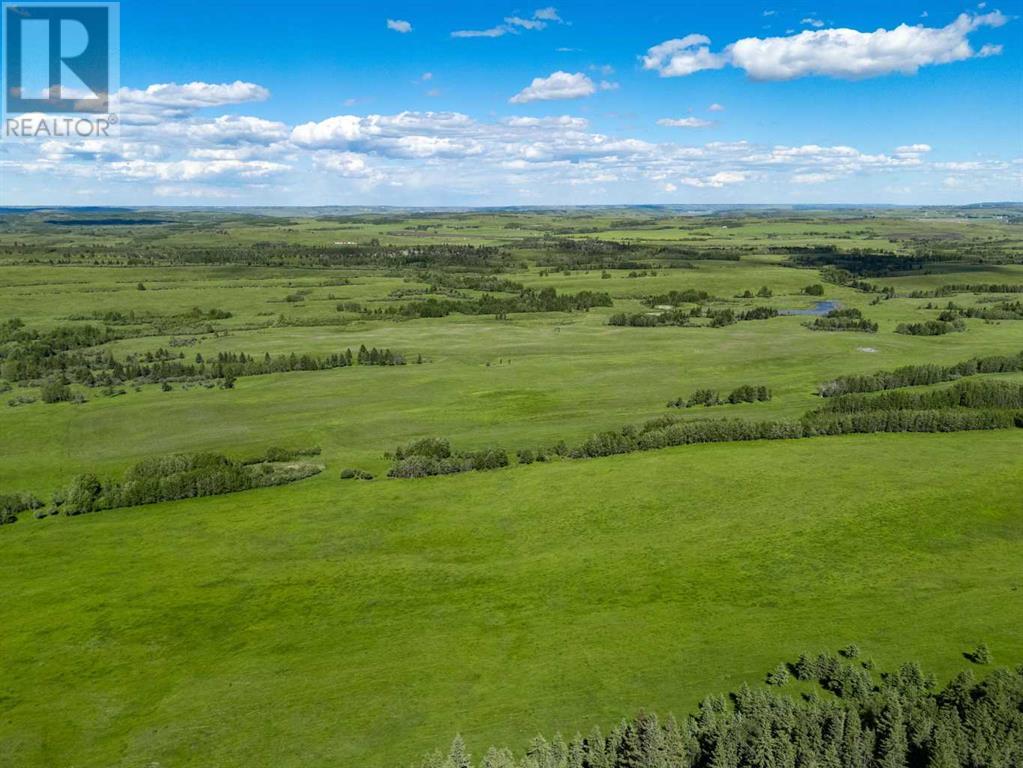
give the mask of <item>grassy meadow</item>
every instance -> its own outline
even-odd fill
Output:
[[[895,333],[897,325],[932,320],[948,305],[984,308],[1023,296],[977,289],[940,293],[949,285],[1023,286],[1023,216],[1011,209],[679,213],[647,210],[336,215],[152,212],[153,226],[93,225],[74,212],[0,213],[0,323],[18,317],[33,331],[107,324],[118,336],[92,350],[123,359],[162,350],[212,361],[219,353],[327,355],[366,346],[402,352],[409,363],[239,376],[232,388],[187,381],[121,383],[116,397],[72,381],[83,402],[6,402],[39,397],[40,381],[15,381],[0,396],[0,491],[48,497],[83,472],[117,478],[143,458],[210,451],[241,459],[273,447],[319,446],[323,473],[289,485],[70,516],[25,514],[0,529],[0,766],[399,766],[462,733],[476,755],[493,743],[522,743],[537,731],[583,732],[642,710],[687,713],[706,695],[761,682],[778,661],[855,642],[882,668],[912,658],[946,679],[969,665],[961,654],[986,641],[999,664],[1023,664],[1023,429],[927,434],[869,434],[685,446],[610,457],[517,464],[516,450],[541,448],[666,415],[666,402],[702,390],[767,385],[771,401],[670,410],[682,419],[796,419],[821,404],[816,385],[840,375],[1023,351],[1023,319],[965,319],[966,331],[931,337]],[[614,313],[651,314],[648,298],[686,289],[706,291],[708,308],[806,310],[827,299],[877,322],[877,333],[814,332],[805,314],[710,327],[702,317],[686,327],[609,326]],[[434,296],[469,302],[486,292],[443,282],[485,274],[558,293],[607,292],[614,305],[576,311],[410,317],[375,313]],[[386,452],[422,437],[444,437],[458,450],[501,447],[513,457],[509,468],[419,479],[389,479]],[[823,245],[840,254],[879,253],[913,266],[856,276],[873,291],[794,257]],[[503,265],[424,267],[401,261],[417,246],[489,246],[510,257]],[[621,249],[582,266],[567,241],[606,241]],[[330,255],[383,249],[391,260],[332,259]],[[265,263],[292,245],[318,259]],[[231,315],[207,321],[181,321],[194,307]],[[339,479],[349,466],[373,473],[373,482]],[[701,258],[670,258],[663,249],[701,249]],[[977,377],[1023,383],[1020,372]],[[616,258],[650,265],[615,268]]]

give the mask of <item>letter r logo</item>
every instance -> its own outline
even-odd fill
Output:
[[[4,21],[5,113],[106,113],[109,109],[110,81],[110,8],[104,4],[87,4],[73,5],[4,3]]]

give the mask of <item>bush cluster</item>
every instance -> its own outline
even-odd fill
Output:
[[[667,407],[682,408],[688,408],[698,406],[712,406],[722,404],[736,404],[746,402],[771,401],[771,391],[767,386],[741,385],[729,393],[723,400],[718,391],[709,389],[699,389],[687,398],[678,398],[667,403]]]
[[[682,304],[700,304],[708,301],[712,299],[711,295],[705,291],[693,289],[686,289],[682,290],[672,290],[665,294],[650,295],[644,298],[643,303],[650,307],[667,306],[676,307]]]
[[[950,303],[945,311],[938,316],[938,320],[946,322],[953,322],[959,317],[973,318],[996,321],[1001,320],[1023,320],[1023,300],[1013,302],[999,302],[989,306],[972,306],[964,308]]]
[[[18,520],[18,515],[23,512],[38,509],[44,506],[43,502],[32,494],[24,493],[2,493],[0,497],[0,525],[11,524]]]
[[[815,318],[813,322],[805,324],[809,329],[817,331],[847,331],[873,333],[878,332],[878,324],[865,318],[860,310],[856,308],[847,308],[845,309],[834,309],[822,316]]]
[[[894,331],[899,334],[921,336],[937,336],[955,332],[962,332],[966,330],[966,324],[962,319],[957,317],[949,321],[941,320],[929,320],[912,323],[900,323]]]
[[[640,313],[615,313],[609,317],[607,324],[611,326],[644,327],[671,326],[689,326],[692,317],[698,317],[700,313],[698,310],[677,309],[664,310],[656,312]]]
[[[467,471],[489,470],[509,466],[508,454],[502,449],[492,448],[468,452],[453,452],[448,441],[440,438],[423,438],[396,449],[392,455],[393,463],[388,473],[389,477],[404,478],[412,478],[459,473]]]
[[[374,479],[374,476],[368,472],[360,469],[346,468],[341,471],[340,475],[340,479],[345,480],[349,479],[370,480]]]
[[[244,460],[242,463],[247,465],[263,463],[280,463],[294,461],[298,459],[321,455],[321,450],[319,446],[312,446],[301,448],[285,448],[277,446],[272,446],[265,451],[262,455]]]

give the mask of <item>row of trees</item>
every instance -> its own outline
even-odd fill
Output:
[[[795,249],[789,248],[791,262],[797,266],[821,269],[822,273],[829,267],[842,270],[857,277],[882,277],[922,268],[930,259],[925,256],[908,256],[887,252],[869,251],[862,249],[839,250],[833,245],[813,246],[808,253],[792,253]]]
[[[960,317],[974,318],[988,320],[1023,320],[1023,300],[1014,302],[1001,302],[988,306],[982,306],[976,305],[963,308],[950,303],[947,309],[938,316],[939,321],[953,322]]]
[[[643,299],[643,303],[651,307],[659,307],[666,306],[675,307],[679,305],[688,303],[699,304],[711,300],[712,296],[705,291],[693,289],[685,289],[683,290],[672,290],[667,293],[647,296]]]
[[[479,763],[473,760],[461,736],[456,737],[447,755],[436,752],[420,762],[420,768],[686,768],[1016,768],[1023,764],[1023,667],[996,670],[980,683],[969,670],[957,674],[943,689],[915,663],[905,663],[895,671],[874,676],[873,665],[823,654],[815,658],[804,656],[794,664],[780,666],[782,686],[791,674],[818,687],[797,699],[782,692],[745,686],[727,696],[706,696],[695,713],[677,721],[673,716],[661,721],[655,714],[642,714],[617,724],[605,735],[599,726],[566,742],[562,736],[532,738],[520,760],[507,748],[490,748]]]
[[[417,301],[370,309],[363,306],[359,308],[363,314],[378,315],[396,315],[408,318],[443,317],[453,313],[476,315],[505,315],[514,313],[563,312],[580,310],[585,311],[593,307],[608,307],[614,305],[611,296],[604,292],[581,291],[575,294],[558,294],[554,288],[537,289],[525,288],[515,297],[503,297],[489,294],[466,300],[429,298],[424,301]],[[352,311],[352,304],[347,302],[338,304],[337,311]]]
[[[977,374],[1018,372],[1023,370],[1023,351],[1015,355],[999,355],[973,358],[950,366],[931,364],[905,366],[889,371],[878,371],[874,373],[845,375],[819,385],[818,394],[823,397],[831,397],[851,393],[873,392],[911,386],[928,385],[955,380]]]
[[[100,310],[86,314],[70,315],[69,320],[94,320],[99,321],[109,326],[128,325],[152,325],[164,330],[183,325],[191,325],[216,320],[229,319],[234,315],[229,311],[216,308],[206,309],[194,307],[189,310],[181,313],[171,314],[160,314],[148,312],[137,312],[133,310]]]
[[[607,324],[613,326],[642,327],[675,326],[690,326],[693,318],[706,317],[710,319],[710,327],[724,327],[740,321],[761,320],[778,316],[779,312],[772,307],[755,307],[737,314],[731,308],[717,309],[705,308],[701,305],[689,310],[679,308],[663,309],[655,312],[639,313],[615,313],[608,318]],[[657,304],[653,306],[669,306]]]
[[[949,408],[1000,408],[1023,409],[1023,385],[1004,381],[990,381],[966,379],[956,382],[953,386],[938,390],[918,391],[892,390],[876,395],[851,394],[830,398],[818,412],[849,413],[876,410],[923,410]]]
[[[291,483],[319,473],[323,467],[310,463],[289,461],[281,465],[273,461],[243,462],[215,453],[195,453],[152,458],[141,461],[128,470],[121,480],[101,479],[90,473],[77,476],[66,489],[54,494],[51,514],[79,515],[101,510],[230,493],[255,488]]]
[[[895,332],[900,334],[922,336],[937,336],[955,332],[962,332],[966,330],[966,324],[959,316],[946,320],[929,320],[912,323],[901,323],[896,327]]]
[[[729,393],[726,398],[722,398],[717,390],[705,389],[699,389],[687,398],[679,398],[668,402],[667,407],[682,408],[688,408],[698,406],[713,406],[726,403],[735,404],[746,402],[759,402],[771,400],[771,391],[767,386],[741,385]]]
[[[815,318],[813,322],[805,324],[809,329],[816,331],[845,331],[873,333],[878,332],[878,324],[865,318],[860,310],[856,308],[832,309],[824,315]]]
[[[691,325],[691,319],[700,315],[699,308],[694,310],[674,309],[644,313],[615,313],[608,318],[607,324],[611,326],[640,327],[674,326],[681,327]]]
[[[436,292],[442,289],[471,290],[492,293],[496,292],[513,293],[519,293],[525,290],[525,286],[521,283],[504,278],[497,275],[473,275],[458,273],[438,271],[433,271],[418,275],[417,280],[430,284],[430,290]]]
[[[285,372],[325,370],[357,365],[404,366],[407,361],[404,354],[387,349],[368,348],[363,344],[355,354],[351,349],[323,356],[291,353],[272,356],[268,353],[261,357],[244,353],[221,352],[215,357],[205,358],[200,354],[195,355],[194,362],[186,362],[183,354],[160,349],[155,352],[129,355],[120,361],[107,349],[91,353],[67,352],[44,358],[7,360],[3,366],[3,377],[13,381],[31,382],[46,376],[42,397],[47,403],[72,399],[66,383],[74,382],[89,386],[111,386],[125,382],[145,383],[167,381],[205,381],[219,379],[232,381],[239,377]],[[419,355],[414,362],[422,363]]]
[[[941,286],[934,291],[926,292],[918,292],[913,296],[926,297],[931,296],[940,298],[962,293],[1023,293],[1023,284],[985,284],[954,283]]]
[[[759,306],[741,312],[735,317],[739,321],[746,321],[770,319],[779,316],[778,310],[772,307],[764,306]]]
[[[384,456],[393,460],[388,476],[398,478],[412,478],[459,473],[467,471],[490,470],[508,466],[509,460],[507,452],[497,448],[492,448],[468,452],[453,452],[447,439],[435,438],[424,438],[397,448],[394,453]]]
[[[942,432],[999,429],[1023,425],[1023,414],[1002,410],[967,410],[936,409],[930,410],[871,411],[851,413],[811,413],[798,420],[774,420],[754,421],[742,419],[694,420],[676,420],[671,417],[663,417],[648,422],[640,427],[628,426],[620,430],[598,433],[567,453],[570,458],[591,458],[691,444],[761,440],[795,439],[827,435],[882,432]]]

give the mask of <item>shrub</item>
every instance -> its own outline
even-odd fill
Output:
[[[723,327],[736,323],[736,318],[734,312],[730,309],[723,309],[721,310],[710,310],[707,314],[711,321],[710,326],[716,328]]]
[[[471,452],[453,453],[447,440],[436,438],[424,438],[397,449],[393,455],[393,464],[387,475],[399,478],[411,478],[450,474],[468,471],[489,470],[509,466],[508,454],[502,449],[492,448]]]
[[[789,671],[786,665],[783,663],[777,666],[773,671],[767,674],[766,679],[766,684],[774,686],[783,686],[789,681],[790,675]]]
[[[451,450],[449,441],[441,438],[422,438],[411,443],[406,446],[397,448],[394,453],[395,458],[399,460],[409,456],[415,456],[436,459],[445,459],[451,457]]]
[[[38,509],[43,506],[43,502],[33,495],[26,493],[2,493],[0,497],[0,525],[11,524],[17,521],[20,513],[31,510]]]
[[[40,395],[41,400],[45,403],[53,403],[70,401],[72,396],[70,387],[65,383],[56,379],[49,379],[42,385]]]
[[[815,318],[813,322],[805,325],[810,329],[817,331],[846,331],[876,333],[878,329],[878,324],[865,318],[860,310],[855,308],[830,310],[826,315]]]
[[[992,663],[993,659],[991,652],[986,643],[980,643],[973,651],[968,654],[968,658],[975,663],[981,665],[987,665]]]
[[[761,306],[755,307],[740,313],[737,317],[737,320],[742,321],[763,320],[777,317],[779,314],[778,310],[772,307]]]
[[[850,644],[839,650],[840,655],[848,659],[855,659],[860,656],[860,650],[857,644]]]
[[[372,480],[374,476],[370,473],[359,469],[346,468],[340,473],[340,477],[342,480],[349,479],[368,480]]]

